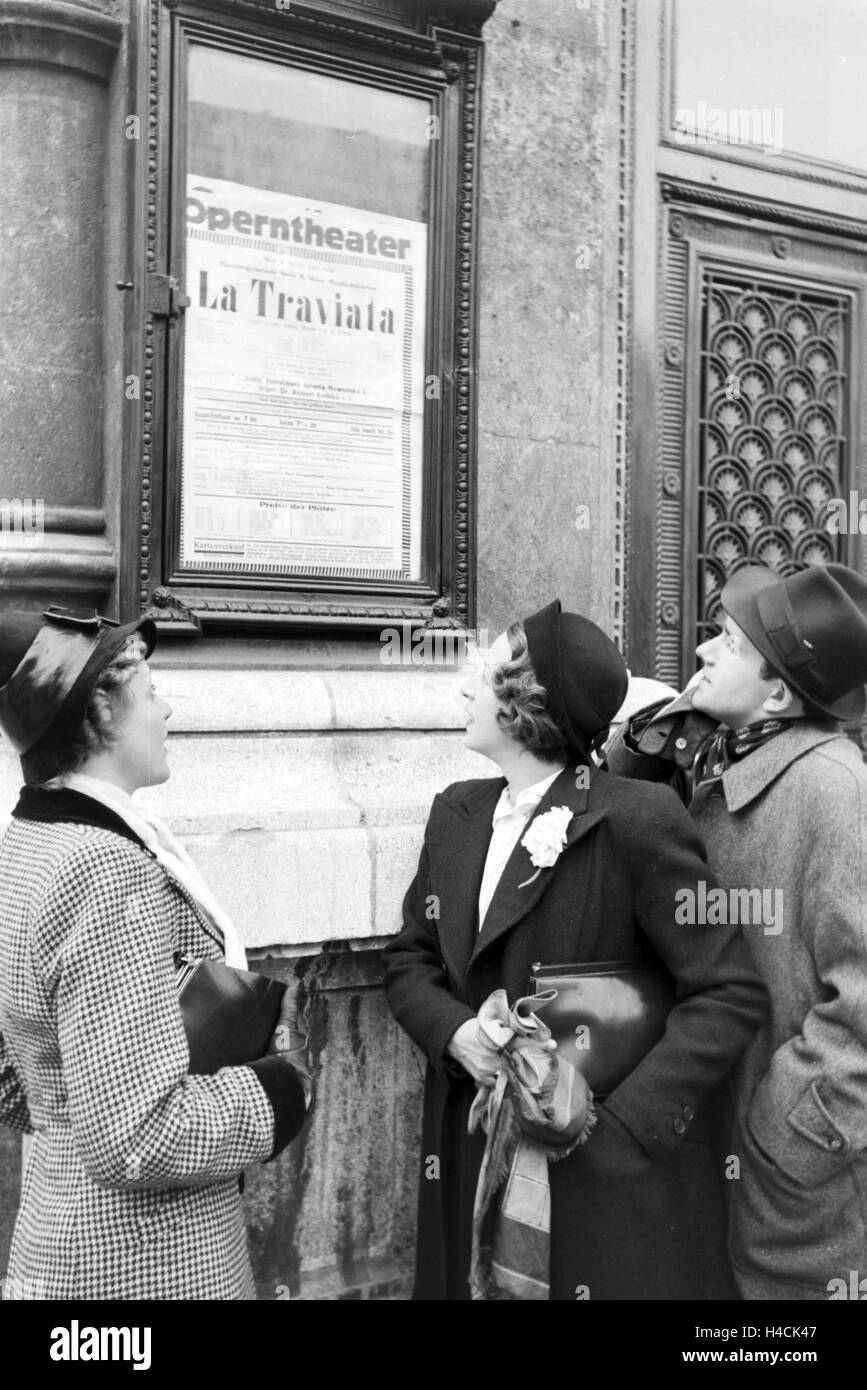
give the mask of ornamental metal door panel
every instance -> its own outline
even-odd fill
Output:
[[[786,228],[677,204],[667,209],[662,317],[659,455],[656,669],[659,676],[677,685],[695,670],[695,647],[720,626],[719,594],[730,576],[745,564],[765,564],[784,575],[811,563],[858,563],[857,537],[829,528],[829,503],[859,488],[865,441],[864,396],[859,348],[864,333],[867,252],[862,244],[792,226]]]

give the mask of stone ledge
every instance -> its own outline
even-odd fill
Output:
[[[374,847],[364,829],[208,836],[184,839],[187,848],[218,901],[232,917],[245,946],[261,948],[273,945],[316,942],[338,937],[348,940],[374,936],[375,886]],[[384,915],[391,933],[398,928],[393,913]]]
[[[306,670],[187,670],[161,665],[152,663],[158,690],[174,709],[170,727],[175,733],[292,732],[365,729],[463,729],[464,707],[460,694],[461,672],[451,667],[438,670],[391,668],[318,672]]]
[[[11,596],[10,607],[47,605],[69,596],[76,605],[104,608],[104,600],[115,578],[117,567],[113,552],[106,538],[100,534],[46,533],[35,536],[12,533],[0,534],[0,577],[6,597]]]
[[[178,734],[170,738],[169,757],[173,777],[167,784],[141,791],[136,797],[181,834],[225,833],[231,831],[312,829],[425,822],[434,795],[451,782],[494,773],[492,763],[467,751],[456,733],[377,732],[261,737],[215,734],[206,739]]]
[[[220,903],[230,914],[247,948],[258,951],[288,947],[296,957],[307,949],[317,953],[322,942],[356,943],[367,949],[400,930],[402,900],[416,872],[424,830],[424,820],[398,827],[365,827],[308,831],[246,832],[183,837],[183,843]]]

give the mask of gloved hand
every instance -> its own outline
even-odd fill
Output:
[[[497,1073],[502,1064],[500,1051],[492,1046],[480,1031],[477,1018],[471,1018],[459,1027],[448,1041],[446,1049],[447,1054],[461,1065],[468,1074],[479,1084],[489,1087],[494,1085]]]
[[[267,1050],[268,1055],[277,1055],[291,1064],[298,1073],[305,1091],[307,1109],[311,1107],[314,1090],[308,1046],[309,1040],[300,1023],[299,999],[300,981],[292,980],[286,986],[277,1025]]]

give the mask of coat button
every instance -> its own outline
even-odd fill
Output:
[[[687,1122],[691,1122],[694,1118],[695,1113],[692,1107],[688,1105],[684,1105],[682,1108],[682,1114]]]
[[[685,1134],[687,1127],[686,1123],[682,1118],[678,1117],[673,1122],[673,1130],[679,1135]]]
[[[828,1146],[831,1150],[836,1152],[842,1150],[843,1146],[843,1140],[837,1136],[833,1136],[828,1138]]]

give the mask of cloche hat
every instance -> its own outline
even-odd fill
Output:
[[[583,760],[594,737],[607,728],[626,696],[628,681],[627,667],[614,642],[592,621],[578,614],[563,612],[560,600],[556,599],[523,622],[530,658],[538,680],[545,687],[548,697],[548,711],[574,754]]]

